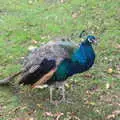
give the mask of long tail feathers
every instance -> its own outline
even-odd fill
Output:
[[[21,72],[18,72],[14,74],[13,75],[1,80],[0,81],[0,85],[7,84],[16,77],[22,73],[23,73],[23,71],[19,71]]]

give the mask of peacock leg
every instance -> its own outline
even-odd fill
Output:
[[[59,86],[60,94],[62,95],[62,99],[58,101],[57,100],[57,104],[62,103],[60,102],[65,102],[66,101],[65,94],[65,90],[64,83],[60,83]]]
[[[62,97],[61,101],[65,101],[66,100],[65,97],[65,88],[64,83],[61,87],[62,91]]]
[[[53,88],[54,90],[53,86],[50,86],[50,103],[51,103],[57,106],[58,104],[58,102],[53,100]]]
[[[53,103],[53,88],[54,87],[50,86],[50,102]]]
[[[59,88],[63,90],[61,91],[62,95],[62,98],[59,102],[59,103],[64,102],[70,104],[75,104],[70,100],[66,100],[65,91],[65,83],[62,83],[61,87]]]

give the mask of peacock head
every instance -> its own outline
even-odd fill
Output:
[[[92,44],[96,44],[97,43],[96,38],[95,36],[90,35],[88,36],[87,37],[85,41],[87,43]]]
[[[84,30],[80,33],[79,37],[85,39],[85,41],[83,43],[91,45],[92,44],[96,44],[97,43],[96,38],[96,37],[92,35],[87,35],[90,34],[86,31]]]

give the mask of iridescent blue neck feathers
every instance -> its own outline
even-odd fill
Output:
[[[70,69],[69,72],[69,76],[70,76],[77,73],[81,73],[87,70],[91,67],[92,67],[92,66],[94,63],[95,58],[95,54],[91,44],[86,43],[88,42],[84,42],[82,43],[81,43],[80,47],[74,52],[71,59],[72,61],[69,68]]]

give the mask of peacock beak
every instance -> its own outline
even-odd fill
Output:
[[[93,44],[97,45],[97,39],[94,39],[93,42]]]

